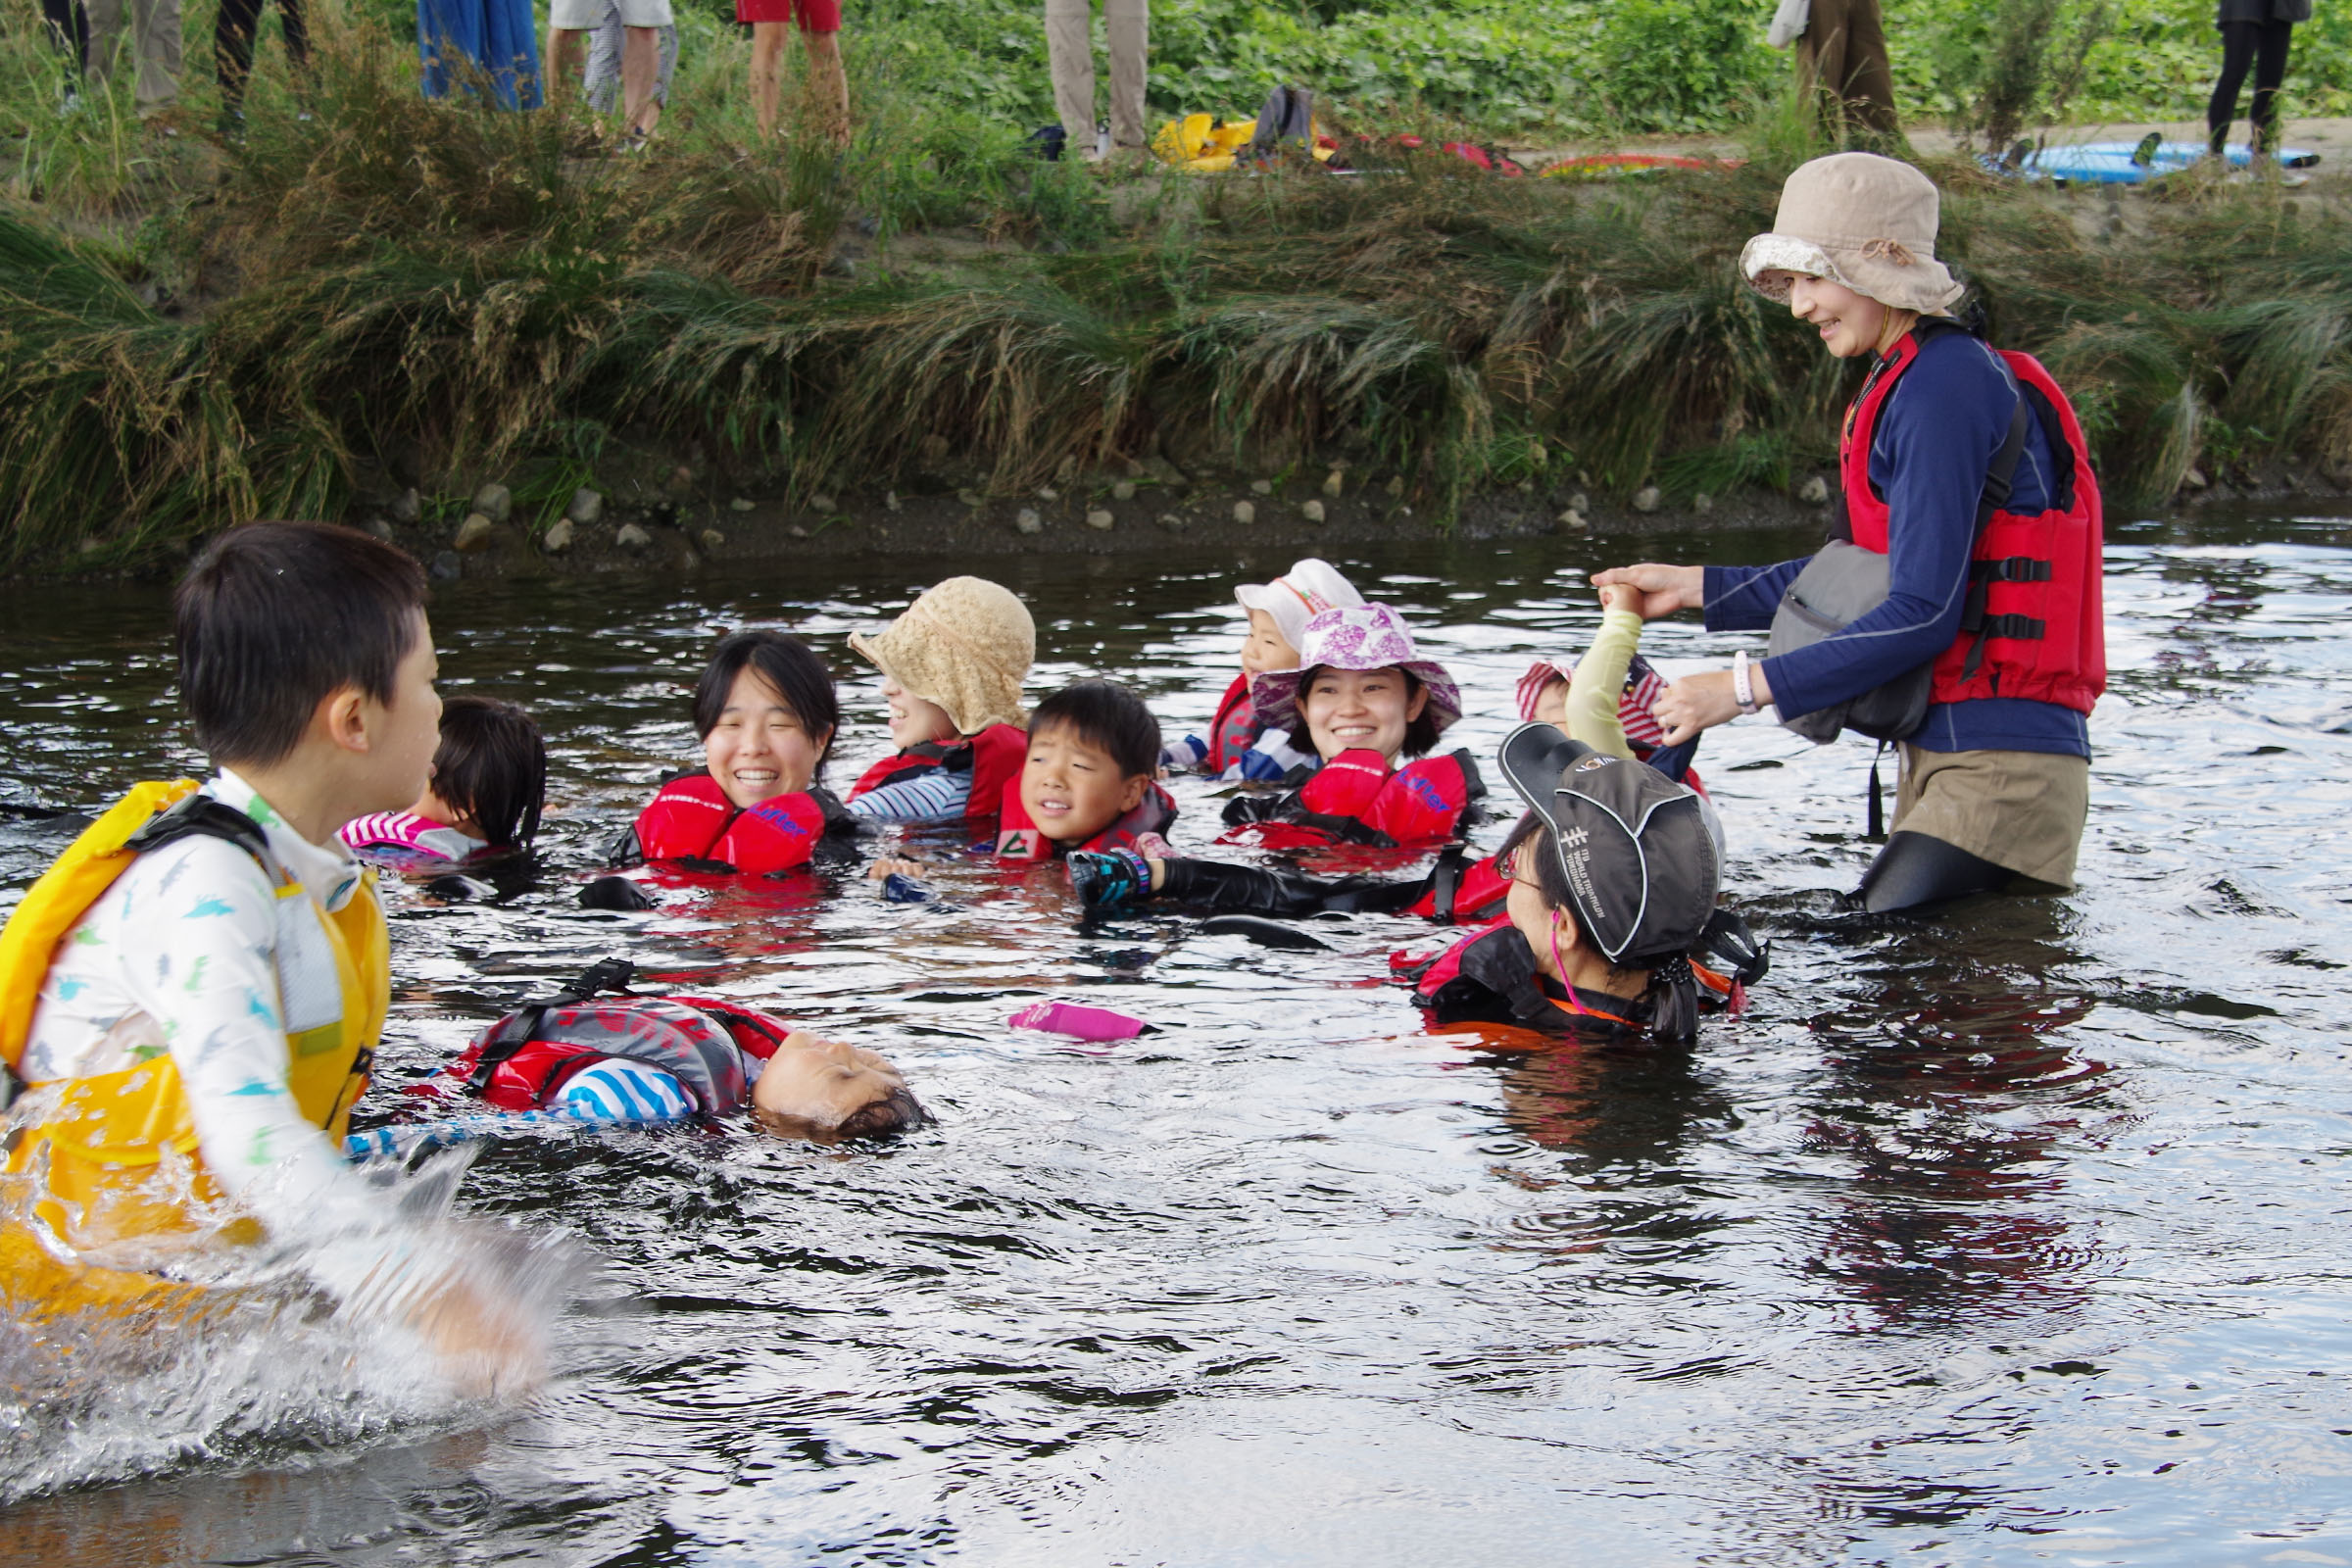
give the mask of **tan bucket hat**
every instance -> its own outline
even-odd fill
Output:
[[[1886,306],[1927,315],[1943,314],[1966,290],[1934,255],[1939,213],[1938,189],[1923,172],[1904,163],[1875,154],[1851,151],[1820,158],[1798,167],[1785,182],[1772,232],[1753,237],[1742,251],[1740,270],[1752,289],[1777,303],[1788,303],[1787,285],[1768,286],[1761,277],[1771,271],[1798,273],[1836,281]]]
[[[943,581],[920,595],[889,627],[873,637],[851,633],[849,646],[916,698],[939,705],[959,733],[970,735],[999,722],[1026,727],[1026,715],[1021,704],[1022,685],[1035,657],[1035,622],[1023,603],[1005,587],[973,576],[958,576]]]

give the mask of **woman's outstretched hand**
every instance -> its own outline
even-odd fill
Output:
[[[1595,572],[1591,579],[1595,587],[1616,587],[1624,590],[1614,597],[1620,606],[1637,611],[1646,622],[1685,610],[1703,609],[1704,567],[1642,564]]]

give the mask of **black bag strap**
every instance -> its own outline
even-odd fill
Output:
[[[555,996],[527,1004],[507,1016],[495,1034],[484,1043],[466,1086],[477,1094],[485,1090],[496,1069],[536,1039],[546,1014],[554,1008],[575,1004],[607,991],[626,995],[634,973],[633,961],[623,958],[606,958],[593,965]]]
[[[211,837],[236,845],[268,868],[273,864],[263,830],[249,815],[212,797],[197,793],[180,801],[155,816],[124,840],[124,848],[140,854],[186,837]]]
[[[1884,843],[1887,836],[1886,831],[1881,765],[1889,742],[1881,738],[1871,765],[1867,811],[1866,837],[1869,842]]]
[[[1447,845],[1442,852],[1432,872],[1433,919],[1437,924],[1447,925],[1454,923],[1457,898],[1468,861],[1463,850],[1457,845]]]

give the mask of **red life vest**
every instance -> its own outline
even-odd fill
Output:
[[[1255,742],[1261,732],[1250,698],[1250,677],[1245,673],[1237,675],[1224,694],[1211,720],[1203,770],[1218,775],[1237,761]]]
[[[1977,542],[1971,566],[1970,624],[1934,662],[1932,701],[1938,704],[1996,697],[2036,700],[2087,713],[2106,685],[2103,629],[2103,512],[2082,430],[2062,390],[2034,357],[2016,351],[1996,351],[2016,377],[2057,462],[2055,507],[2033,516],[1997,511]],[[1852,542],[1877,554],[1887,553],[1890,509],[1872,487],[1868,469],[1876,420],[1898,382],[1919,357],[1920,341],[1916,332],[1905,335],[1875,368],[1847,417],[1839,459]]]
[[[1501,913],[1512,881],[1500,868],[1498,854],[1465,863],[1450,850],[1432,874],[1430,889],[1404,911],[1407,915],[1447,924],[1472,924]]]
[[[944,769],[954,771],[968,770],[973,774],[963,820],[976,821],[995,816],[1005,783],[1016,776],[1025,761],[1027,739],[1023,728],[999,722],[956,744],[926,743],[887,756],[870,766],[854,785],[847,798],[852,802],[873,789]]]
[[[1275,799],[1237,797],[1225,819],[1234,825],[1217,843],[1248,843],[1274,850],[1321,847],[1343,843],[1388,848],[1429,847],[1455,837],[1470,804],[1484,796],[1483,783],[1466,751],[1420,760],[1393,772],[1378,751],[1359,749],[1344,752],[1321,766],[1298,791]]]
[[[1147,854],[1165,855],[1164,834],[1177,816],[1176,802],[1156,783],[1152,784],[1140,804],[1082,845],[1061,845],[1043,836],[1020,800],[1018,777],[1006,784],[1002,797],[1001,829],[994,853],[1003,859],[1033,861],[1046,859],[1075,850],[1095,852],[1115,848],[1136,849]]]
[[[634,830],[639,852],[646,859],[714,862],[746,874],[768,874],[808,863],[829,823],[828,797],[811,790],[777,796],[747,808],[732,805],[715,779],[702,771],[666,782],[637,819]]]
[[[1545,989],[1525,937],[1503,916],[1464,936],[1433,958],[1392,955],[1392,974],[1412,984],[1416,1003],[1432,1013],[1439,1024],[1473,1018],[1501,1023],[1493,1012],[1508,1009],[1516,1025],[1547,1034],[1592,1032],[1613,1035],[1644,1029],[1644,1004],[1568,986],[1566,1001]],[[1464,974],[1466,961],[1479,972]]]
[[[504,1110],[541,1109],[552,1103],[571,1078],[595,1062],[615,1058],[644,1063],[676,1078],[703,1115],[727,1114],[749,1102],[749,1084],[742,1057],[765,1060],[791,1032],[791,1025],[766,1013],[719,999],[617,997],[521,1008],[486,1028],[466,1051],[433,1079],[410,1091],[434,1098],[462,1089]]]

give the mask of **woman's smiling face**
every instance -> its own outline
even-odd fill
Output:
[[[1298,704],[1317,753],[1327,762],[1348,750],[1371,749],[1393,762],[1403,749],[1409,724],[1420,715],[1428,700],[1427,689],[1394,666],[1359,672],[1325,666],[1312,671],[1302,686]]]
[[[811,735],[781,694],[754,667],[748,665],[736,675],[717,722],[704,738],[708,770],[733,805],[744,809],[775,797],[808,789],[831,735]]]
[[[1792,315],[1816,328],[1826,348],[1835,357],[1851,358],[1879,351],[1890,312],[1885,305],[1830,279],[1792,273],[1788,275],[1788,300]]]

